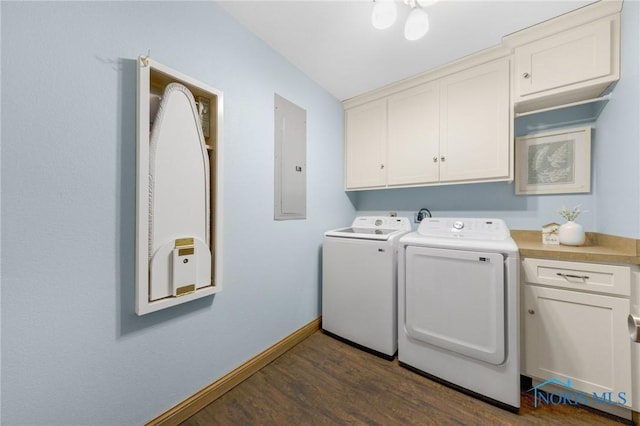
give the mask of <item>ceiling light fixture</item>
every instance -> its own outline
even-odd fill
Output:
[[[428,15],[421,7],[414,5],[407,18],[404,28],[404,35],[406,39],[412,41],[417,40],[425,36],[429,29],[429,24]]]
[[[404,35],[407,40],[413,41],[422,38],[429,31],[429,20],[428,15],[423,8],[431,5],[438,0],[404,0],[404,4],[410,7],[411,9],[404,26]],[[386,29],[393,25],[397,17],[397,8],[396,1],[392,0],[374,0],[374,6],[372,16],[372,25],[378,29]]]
[[[377,29],[385,29],[390,27],[395,21],[397,17],[397,8],[396,3],[392,0],[380,0],[376,1],[374,0],[374,4],[375,3],[372,15],[372,25]]]

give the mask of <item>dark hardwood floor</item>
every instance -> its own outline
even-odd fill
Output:
[[[533,407],[532,395],[523,390],[521,408],[519,414],[509,412],[437,383],[400,366],[397,361],[388,361],[348,345],[318,331],[313,335],[195,415],[183,422],[181,426],[240,425],[424,425],[458,424],[463,425],[493,424],[498,425],[524,424],[531,425],[619,425],[624,423],[596,413],[590,409],[565,405]]]

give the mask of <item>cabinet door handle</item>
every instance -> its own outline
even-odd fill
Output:
[[[529,79],[530,78],[530,74],[527,72],[526,72],[522,74],[522,77],[526,79]]]
[[[535,312],[533,309],[528,309],[528,313],[532,315],[536,313]]]
[[[445,156],[441,156],[440,159],[443,163],[445,160]]]
[[[628,319],[628,327],[630,335],[631,340],[637,343],[640,343],[640,317],[636,316],[632,314],[629,314]]]
[[[380,167],[380,169],[384,169],[384,164],[381,164]]]
[[[438,160],[438,157],[436,156],[433,157],[433,161],[435,164]]]
[[[570,274],[558,273],[555,275],[560,276],[568,280],[570,278],[586,280],[589,279],[589,276],[583,275],[582,276]]]

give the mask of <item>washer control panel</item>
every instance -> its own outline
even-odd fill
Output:
[[[377,229],[394,230],[411,231],[411,225],[408,218],[404,217],[369,216],[356,217],[356,218],[352,224],[352,228],[365,229]]]
[[[417,232],[421,235],[425,236],[475,239],[496,240],[502,240],[510,238],[510,232],[504,221],[500,219],[466,218],[425,218],[421,223]]]

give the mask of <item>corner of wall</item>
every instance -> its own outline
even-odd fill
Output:
[[[621,17],[621,78],[613,91],[611,100],[600,116],[597,124],[594,151],[594,167],[597,216],[597,231],[604,233],[633,238],[640,238],[640,171],[637,167],[640,157],[640,147],[637,143],[640,138],[640,126],[637,121],[640,114],[640,49],[638,43],[640,36],[638,24],[640,20],[640,2],[625,1]]]

